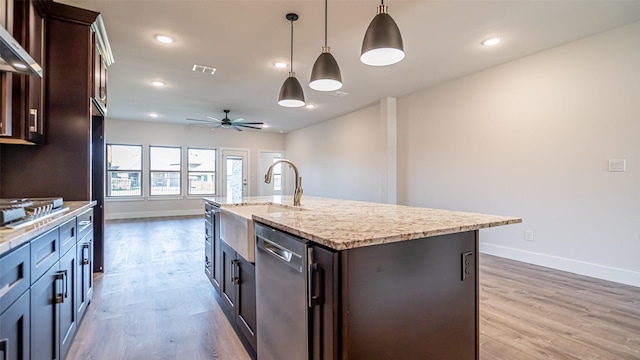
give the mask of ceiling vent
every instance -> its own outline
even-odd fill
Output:
[[[197,72],[201,72],[207,74],[213,75],[216,71],[216,68],[203,65],[195,64],[194,63],[192,70],[192,71]]]

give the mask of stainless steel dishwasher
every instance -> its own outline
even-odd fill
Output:
[[[309,247],[309,241],[266,227],[256,223],[255,229],[256,239],[256,295],[257,327],[257,354],[259,360],[284,360],[288,359],[303,360],[309,359],[309,288],[307,279],[309,259],[312,255],[313,248]]]

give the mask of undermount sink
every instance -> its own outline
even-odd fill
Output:
[[[220,238],[224,241],[243,257],[250,262],[255,262],[255,241],[253,215],[288,212],[293,211],[306,211],[298,207],[287,206],[274,204],[261,204],[259,205],[253,205],[226,207],[221,207],[220,212]]]

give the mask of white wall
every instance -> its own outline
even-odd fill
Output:
[[[352,200],[381,201],[381,170],[384,165],[385,151],[379,124],[380,105],[375,105],[350,114],[292,132],[286,135],[286,145],[287,157],[297,165],[301,174],[304,194],[309,195]],[[284,172],[291,172],[286,166]]]
[[[481,231],[481,247],[483,251],[529,262],[640,286],[640,180],[640,22],[629,26],[587,38],[398,99],[399,118],[400,200],[405,204],[521,216],[524,224]],[[627,159],[627,171],[622,173],[607,172],[608,159]],[[524,241],[524,230],[534,230],[534,241]]]
[[[107,119],[106,124],[106,142],[117,144],[132,144],[143,145],[143,184],[148,184],[148,145],[183,146],[183,158],[187,147],[193,147],[214,148],[218,149],[218,161],[220,161],[220,148],[249,148],[249,195],[256,195],[259,183],[263,178],[258,172],[258,149],[284,149],[284,135],[274,133],[251,131],[238,132],[234,130],[220,129],[212,131],[205,127],[200,127],[172,124],[153,123]],[[203,212],[202,196],[184,197],[180,199],[147,199],[132,201],[107,200],[105,204],[105,219],[183,215],[197,215]]]
[[[577,41],[402,97],[397,99],[398,203],[409,205],[519,216],[525,220],[522,224],[481,231],[481,251],[568,271],[640,286],[640,165],[640,22]],[[386,153],[375,143],[385,136],[374,125],[381,111],[378,105],[292,133],[286,136],[287,155],[301,165],[306,194],[376,201],[384,196],[380,186],[382,173],[378,170]],[[608,159],[627,159],[627,171],[622,173],[607,172]],[[524,230],[534,230],[534,241],[524,241]]]

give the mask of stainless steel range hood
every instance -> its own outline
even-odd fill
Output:
[[[0,26],[0,71],[16,73],[35,76],[42,77],[42,68],[14,38],[7,31],[3,26]]]

